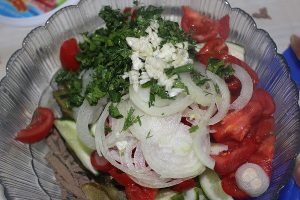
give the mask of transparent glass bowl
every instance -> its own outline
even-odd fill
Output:
[[[98,16],[98,12],[103,5],[110,5],[115,8],[123,8],[127,6],[132,6],[132,0],[83,0],[76,6],[71,6],[63,9],[54,14],[43,26],[32,30],[24,40],[22,48],[15,53],[10,59],[7,66],[7,75],[0,83],[0,129],[1,133],[0,144],[0,183],[4,186],[7,199],[60,199],[60,190],[55,180],[53,172],[44,158],[48,149],[44,141],[33,145],[25,145],[15,141],[14,136],[17,130],[23,128],[28,124],[44,90],[49,84],[53,76],[60,67],[58,52],[60,44],[63,40],[87,31],[93,31],[104,23]],[[299,151],[300,137],[300,114],[298,104],[298,90],[290,77],[288,68],[282,56],[277,53],[275,44],[267,32],[258,29],[252,18],[242,10],[230,7],[227,1],[219,0],[178,0],[174,1],[150,0],[144,0],[141,5],[157,5],[165,7],[164,16],[174,21],[179,21],[181,16],[180,5],[188,5],[215,19],[220,18],[226,14],[230,15],[230,40],[245,47],[247,63],[256,70],[260,78],[259,87],[263,87],[273,96],[277,106],[275,115],[276,121],[276,129],[275,133],[277,137],[275,158],[273,164],[273,173],[270,187],[266,193],[257,199],[265,200],[276,199],[280,190],[289,178],[291,174],[295,157]]]

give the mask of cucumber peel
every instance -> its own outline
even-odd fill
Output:
[[[92,152],[88,147],[84,146],[80,141],[77,135],[76,127],[76,123],[74,121],[66,120],[55,120],[54,124],[60,134],[76,155],[86,169],[87,169],[95,175],[98,175],[98,173],[93,167],[90,160],[90,156]]]
[[[200,175],[199,179],[201,187],[203,190],[206,196],[211,200],[233,200],[233,198],[224,192],[221,185],[221,181],[218,175],[214,171],[207,169],[204,173]]]

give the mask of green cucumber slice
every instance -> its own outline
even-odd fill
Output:
[[[222,188],[221,183],[221,181],[218,175],[214,171],[207,169],[204,173],[200,175],[199,182],[200,180],[200,184],[206,196],[211,200],[233,200],[233,198],[225,193]]]
[[[90,154],[93,152],[90,149],[82,144],[78,138],[76,128],[76,124],[74,121],[66,120],[55,120],[54,124],[57,129],[66,142],[70,147],[76,155],[81,162],[85,168],[92,172],[93,174],[98,175],[98,173],[93,167],[90,160]]]

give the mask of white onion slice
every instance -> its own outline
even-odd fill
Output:
[[[235,71],[234,76],[238,78],[240,80],[241,84],[241,89],[239,97],[230,105],[230,109],[239,110],[246,106],[247,104],[250,100],[252,96],[253,92],[253,85],[252,80],[250,76],[247,71],[243,69],[243,68],[236,65],[234,65],[232,66]]]
[[[95,149],[96,148],[95,144],[95,140],[91,133],[90,132],[89,128],[89,124],[93,123],[96,118],[98,118],[100,113],[102,112],[106,99],[101,99],[96,106],[91,106],[87,100],[84,100],[83,104],[81,106],[78,111],[76,123],[76,128],[78,136],[78,137],[82,143],[86,146],[91,149]]]
[[[205,168],[197,157],[193,149],[193,141],[191,136],[188,130],[190,127],[181,124],[176,128],[172,129],[174,134],[159,137],[158,142],[146,141],[141,143],[142,150],[144,155],[145,159],[151,168],[160,175],[165,178],[186,178],[196,176],[203,172]]]
[[[207,76],[215,83],[216,83],[219,88],[219,90],[221,94],[221,100],[217,100],[216,102],[217,102],[218,111],[209,121],[209,125],[212,125],[217,123],[223,119],[226,115],[229,109],[230,103],[230,93],[228,88],[224,80],[217,75],[209,71],[207,71]]]
[[[207,128],[207,127],[200,129],[195,133],[193,133],[193,147],[196,154],[200,161],[206,166],[211,169],[213,169],[215,165],[215,161],[210,157],[210,148],[211,148],[209,132]]]
[[[121,158],[119,158],[116,154],[115,150],[110,150],[107,145],[106,143],[105,130],[105,121],[108,116],[109,116],[108,111],[108,109],[109,105],[107,105],[100,117],[97,123],[96,130],[95,140],[96,142],[96,147],[98,154],[102,154],[110,163],[127,174],[130,175],[133,180],[139,184],[146,187],[155,188],[160,188],[169,187],[177,184],[185,180],[186,179],[178,179],[174,180],[170,179],[164,179],[160,177],[155,172],[148,170],[150,169],[146,167],[146,164],[145,167],[140,167],[140,170],[135,170],[137,169],[132,170],[127,167],[127,166],[120,164],[121,163],[116,161],[120,160],[121,162]]]
[[[211,144],[210,155],[217,155],[224,151],[227,151],[228,149],[228,145],[216,143],[213,143]]]
[[[61,118],[62,117],[62,113],[60,108],[53,96],[53,92],[54,90],[52,86],[50,84],[44,91],[41,97],[39,102],[39,106],[44,107],[50,108],[53,112],[55,117],[57,118]]]
[[[174,114],[178,112],[182,112],[186,107],[193,103],[193,100],[188,96],[184,96],[180,95],[174,100],[170,101],[170,104],[169,104],[165,106],[158,107],[160,106],[153,106],[149,107],[148,102],[143,101],[143,100],[140,95],[139,92],[134,91],[133,87],[131,86],[130,85],[129,92],[130,99],[134,104],[134,105],[140,109],[144,112],[149,115],[156,116],[166,116]],[[140,91],[143,88],[139,88]],[[159,102],[159,99],[155,100]]]
[[[204,106],[208,106],[212,100],[212,96],[211,94],[206,92],[200,87],[196,85],[193,81],[190,73],[183,73],[179,75],[181,76],[180,77],[183,82],[187,87],[192,100],[195,102]]]

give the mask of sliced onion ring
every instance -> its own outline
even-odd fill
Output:
[[[139,93],[140,92],[135,92],[131,85],[129,91],[130,100],[134,103],[134,105],[140,109],[147,114],[153,116],[166,116],[174,114],[178,112],[182,112],[186,107],[193,103],[193,100],[189,97],[191,96],[179,96],[174,100],[170,101],[170,104],[162,107],[154,106],[149,107],[149,104],[143,100]]]
[[[234,76],[238,78],[240,80],[241,84],[241,89],[239,97],[230,105],[230,109],[239,110],[245,107],[250,100],[252,96],[253,92],[253,85],[251,77],[246,70],[243,69],[243,68],[236,65],[234,65],[232,66],[235,71]]]

